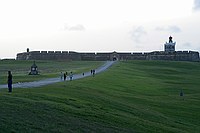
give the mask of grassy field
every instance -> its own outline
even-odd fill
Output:
[[[119,62],[107,71],[97,75],[94,77],[89,77],[84,79],[59,83],[39,88],[15,89],[12,94],[8,94],[6,89],[0,90],[0,131],[3,132],[107,132],[162,132],[200,133],[200,130],[200,75],[200,63],[190,62],[147,61],[128,61],[126,62]],[[184,93],[184,97],[180,97],[179,94],[182,89]]]
[[[38,80],[48,78],[56,77],[60,76],[60,73],[63,72],[68,72],[68,73],[72,71],[74,73],[79,73],[87,71],[89,71],[103,64],[103,62],[93,61],[45,61],[47,60],[41,61],[36,61],[36,65],[38,66],[39,73],[40,74],[35,76],[33,75],[28,75],[28,74],[33,63],[33,61],[29,61],[9,60],[0,60],[0,84],[5,84],[7,81],[7,72],[8,70],[12,71],[13,77],[13,81],[14,83],[19,82],[25,82]]]

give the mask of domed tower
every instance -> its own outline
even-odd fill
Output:
[[[175,46],[176,42],[173,42],[171,35],[169,38],[169,42],[166,42],[164,45],[164,51],[167,52],[174,52],[175,50]]]

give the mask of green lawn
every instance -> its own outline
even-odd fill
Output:
[[[14,83],[19,82],[25,82],[39,80],[47,78],[57,77],[60,76],[60,72],[68,72],[68,73],[72,71],[74,73],[79,73],[87,71],[89,71],[102,65],[105,62],[91,61],[45,61],[47,60],[36,61],[36,65],[38,66],[39,74],[41,75],[28,75],[28,74],[33,63],[33,61],[28,60],[30,61],[11,60],[0,60],[0,84],[5,84],[7,81],[7,72],[8,70],[12,71],[13,79],[13,81]]]
[[[196,62],[179,62],[157,61],[128,61],[126,62],[119,62],[107,71],[97,75],[94,77],[90,77],[83,79],[59,83],[39,88],[14,89],[12,94],[8,94],[6,89],[0,90],[0,131],[3,132],[88,132],[143,132],[163,132],[200,133],[200,81],[200,63]],[[182,89],[184,93],[184,97],[180,97],[179,94]]]

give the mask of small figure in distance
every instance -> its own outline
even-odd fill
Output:
[[[180,94],[181,98],[182,96],[184,101],[184,94],[181,88]]]
[[[71,71],[70,73],[70,81],[72,81],[73,77],[73,73]]]
[[[95,69],[94,68],[92,72],[93,74],[93,78],[95,74]]]
[[[7,80],[8,86],[8,92],[12,92],[12,76],[11,71],[8,71],[8,82]]]
[[[66,73],[64,73],[64,82],[66,79]]]
[[[61,71],[60,75],[61,81],[63,78],[63,73]]]
[[[91,76],[93,74],[93,70],[91,70]]]
[[[84,76],[84,72],[82,75]]]

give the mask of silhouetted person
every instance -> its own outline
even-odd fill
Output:
[[[182,91],[181,89],[180,96],[183,96],[184,95]]]
[[[91,70],[91,76],[93,74],[93,70]]]
[[[180,95],[183,99],[184,101],[184,94],[182,90],[180,91]]]
[[[93,76],[95,75],[95,70],[94,68],[92,72]]]
[[[7,80],[8,86],[8,92],[12,92],[12,76],[11,71],[8,71],[8,82]]]
[[[84,76],[86,74],[83,73],[82,75]]]
[[[64,82],[66,79],[66,73],[64,73]]]

